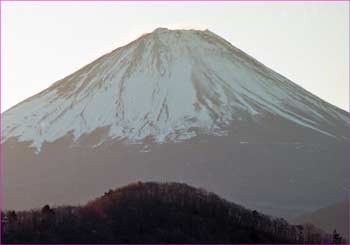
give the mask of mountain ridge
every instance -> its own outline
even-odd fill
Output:
[[[345,128],[350,124],[347,113],[318,98],[248,55],[214,33],[209,31],[183,30],[171,30],[159,28],[151,33],[146,34],[130,43],[104,55],[65,78],[56,82],[43,91],[6,111],[4,115],[4,127],[2,143],[14,136],[21,141],[32,141],[35,148],[40,152],[41,145],[46,142],[53,142],[71,131],[76,141],[82,135],[90,133],[98,128],[109,127],[108,138],[125,138],[132,142],[141,142],[148,137],[153,138],[155,142],[178,141],[186,140],[202,133],[206,134],[221,135],[226,134],[226,128],[235,121],[247,117],[257,121],[267,113],[282,117],[302,126],[310,128],[330,137],[349,139],[332,124],[336,121]],[[98,108],[103,108],[108,111],[104,114]],[[208,57],[216,61],[209,61]]]
[[[348,177],[347,151],[348,143],[349,114],[318,98],[211,33],[199,31],[173,31],[162,29],[154,33],[147,34],[127,45],[103,56],[69,76],[57,82],[39,95],[35,96],[3,114],[2,142],[3,156],[3,207],[19,210],[38,207],[46,203],[65,204],[75,204],[89,200],[111,186],[121,186],[137,180],[148,181],[180,181],[212,191],[229,200],[235,200],[250,208],[281,217],[291,217],[344,199],[347,195]]]
[[[40,210],[16,212],[9,211],[2,215],[2,238],[4,243],[144,243],[282,243],[333,243],[333,236],[309,224],[301,225],[289,225],[285,219],[271,217],[253,210],[249,210],[203,189],[195,188],[185,184],[177,183],[137,182],[114,190],[110,190],[100,197],[93,200],[82,206],[74,207],[61,207],[51,208],[47,204]]]

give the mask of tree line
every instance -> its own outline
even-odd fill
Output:
[[[254,210],[249,210],[243,207],[227,201],[214,194],[201,189],[191,187],[185,184],[173,183],[138,182],[113,191],[108,191],[101,197],[82,206],[75,207],[70,206],[51,208],[48,204],[37,210],[16,212],[12,211],[2,212],[2,243],[319,243],[345,243],[345,241],[336,231],[331,234],[326,233],[310,224],[296,225],[291,225],[284,219],[270,217]]]

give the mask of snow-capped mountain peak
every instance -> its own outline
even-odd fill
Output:
[[[301,126],[309,128],[331,137],[337,137],[335,122],[349,126],[349,119],[346,113],[309,93],[282,76],[274,72],[212,32],[191,30],[169,30],[165,28],[158,28],[151,33],[146,34],[134,41],[105,55],[65,78],[55,83],[47,89],[10,109],[3,114],[2,142],[14,137],[21,141],[29,141],[39,150],[43,143],[52,142],[71,133],[75,140],[100,128],[108,128],[108,134],[101,137],[100,143],[113,138],[126,139],[130,142],[141,142],[146,138],[152,138],[154,142],[181,141],[203,134],[224,135],[228,127],[238,120],[249,118],[256,121],[268,114],[283,118]]]

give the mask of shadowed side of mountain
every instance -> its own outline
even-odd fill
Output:
[[[8,243],[329,243],[333,241],[333,236],[311,225],[290,225],[284,219],[274,218],[229,202],[212,193],[183,184],[175,183],[157,183],[153,182],[143,183],[139,182],[116,190],[110,190],[101,197],[81,207],[60,207],[52,209],[47,205],[40,210],[24,211],[20,212],[8,211],[2,215],[2,243]],[[345,242],[340,239],[335,242]]]

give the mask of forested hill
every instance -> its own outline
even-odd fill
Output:
[[[81,207],[63,207],[51,208],[47,205],[40,210],[18,212],[10,211],[2,214],[2,243],[334,243],[346,243],[336,234],[328,234],[311,225],[290,225],[283,219],[270,217],[256,211],[249,210],[227,201],[212,193],[183,184],[175,183],[143,183],[139,182],[106,193],[101,197]]]

